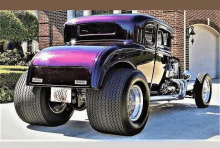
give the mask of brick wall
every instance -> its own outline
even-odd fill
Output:
[[[208,17],[210,20],[210,26],[212,27],[219,32],[220,32],[220,10],[187,10],[186,13],[186,25],[187,29],[190,25],[197,24],[204,24],[208,25]],[[190,70],[189,69],[189,49],[189,42],[191,43],[187,38],[186,40],[186,69]]]
[[[38,11],[39,29],[39,49],[42,49],[51,46],[62,45],[63,43],[64,28],[64,24],[67,20],[67,11],[65,10],[61,10],[52,11],[48,10],[44,10],[42,11]]]
[[[172,56],[174,56],[180,59],[181,67],[182,71],[183,70],[184,60],[184,11],[182,10],[139,10],[139,13],[143,14],[147,14],[148,15],[153,16],[165,22],[170,26],[173,28],[173,34],[174,38],[172,41],[172,45],[171,52]]]

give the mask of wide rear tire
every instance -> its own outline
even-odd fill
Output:
[[[61,113],[56,113],[52,111],[49,99],[50,97],[50,88],[37,87],[29,86],[26,85],[27,73],[28,72],[24,72],[22,76],[19,79],[16,85],[14,95],[14,103],[16,111],[19,117],[25,122],[33,125],[54,126],[58,126],[63,124],[67,122],[70,118],[73,112],[73,109],[66,104],[67,105],[64,109],[59,112]]]
[[[104,80],[103,84],[100,90],[96,90],[90,89],[87,93],[87,112],[90,123],[92,127],[96,130],[100,132],[113,134],[124,135],[134,135],[140,133],[144,128],[148,118],[149,114],[149,104],[150,94],[148,85],[147,81],[144,76],[140,71],[131,69],[123,69],[114,69],[109,72]],[[138,103],[134,105],[131,102],[132,91],[136,92],[135,100],[139,101],[140,106],[135,106],[139,104]],[[138,98],[142,98],[142,100],[136,100]]]

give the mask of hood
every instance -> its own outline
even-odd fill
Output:
[[[90,73],[91,72],[93,65],[94,62],[96,58],[100,51],[101,51],[106,47],[104,46],[54,46],[56,47],[52,47],[46,48],[40,51],[33,59],[32,65],[35,66],[78,66],[82,67],[89,68]]]

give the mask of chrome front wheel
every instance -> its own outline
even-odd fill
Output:
[[[193,91],[195,95],[195,101],[198,108],[203,108],[208,107],[211,99],[212,89],[212,85],[211,78],[209,74],[199,74],[197,77],[194,87],[194,90]]]
[[[210,84],[208,79],[205,79],[204,84],[203,82],[203,87],[202,92],[203,98],[206,103],[209,101],[210,93]]]

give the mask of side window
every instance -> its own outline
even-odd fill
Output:
[[[158,32],[157,40],[157,44],[160,45],[164,45],[163,40],[163,33],[160,29]]]
[[[145,28],[145,39],[146,45],[151,46],[153,46],[155,43],[155,28],[154,24],[147,24]]]
[[[165,32],[163,33],[164,35],[164,44],[165,46],[170,48],[171,46],[171,33],[169,32]]]
[[[137,42],[142,43],[142,36],[143,30],[142,32],[143,29],[142,28],[138,28],[137,33]]]
[[[164,32],[163,35],[164,42],[164,46],[168,46],[168,32]]]
[[[159,29],[157,39],[157,44],[160,45],[164,46],[166,48],[170,48],[171,46],[171,36],[170,32],[167,31],[163,29]]]

